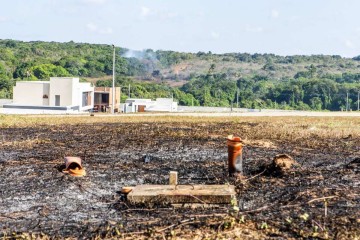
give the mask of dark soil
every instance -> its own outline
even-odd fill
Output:
[[[350,139],[322,139],[319,135],[305,141],[293,142],[275,138],[266,140],[272,143],[271,147],[249,144],[244,147],[244,167],[245,179],[229,179],[227,169],[226,135],[231,134],[261,140],[261,130],[256,124],[214,123],[96,123],[90,124],[43,126],[24,128],[0,128],[0,237],[15,238],[22,236],[65,238],[108,238],[121,237],[138,239],[147,237],[160,238],[181,237],[185,239],[206,237],[215,238],[269,239],[308,238],[351,239],[360,238],[360,163],[355,160],[359,155],[359,139],[354,137]],[[120,192],[122,186],[134,186],[138,184],[168,184],[168,171],[178,171],[180,184],[235,184],[237,189],[239,209],[230,205],[207,208],[175,208],[171,206],[131,206]],[[87,175],[80,179],[60,172],[64,156],[78,156],[82,158]],[[275,155],[284,153],[289,155],[300,165],[285,172],[272,172],[270,166]],[[250,129],[257,129],[258,135],[249,135]],[[345,148],[351,143],[352,148]],[[320,147],[311,148],[312,144]]]

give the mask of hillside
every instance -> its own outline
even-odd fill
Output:
[[[290,56],[284,57],[271,54],[235,54],[226,54],[198,53],[189,55],[187,58],[182,58],[171,61],[169,64],[164,64],[162,59],[155,61],[162,75],[166,79],[184,79],[189,80],[193,76],[201,74],[206,74],[212,65],[214,64],[213,73],[218,74],[226,74],[228,78],[236,80],[240,77],[265,76],[270,79],[275,80],[279,80],[287,78],[293,78],[297,74],[308,70],[312,65],[316,68],[319,75],[349,73],[355,73],[359,72],[360,63],[354,59],[342,58],[339,56],[324,56],[320,55],[308,56]],[[162,56],[164,59],[168,56]],[[143,58],[138,60],[142,62]]]
[[[337,110],[348,108],[357,109],[357,94],[360,88],[360,58],[343,58],[339,56],[316,55],[310,56],[279,56],[272,54],[255,54],[239,53],[217,54],[200,52],[196,53],[183,53],[171,51],[154,51],[150,49],[142,51],[135,51],[117,47],[117,59],[116,64],[117,86],[125,86],[132,85],[131,97],[145,97],[149,98],[174,96],[182,105],[227,106],[238,103],[242,107],[258,108],[311,109],[320,110],[324,109]],[[17,80],[28,80],[47,79],[53,76],[77,76],[84,80],[89,80],[99,85],[109,85],[112,72],[112,45],[106,45],[69,42],[68,43],[46,42],[25,42],[10,40],[0,40],[0,98],[10,98],[12,87]],[[347,92],[349,97],[348,106],[346,104],[346,98]],[[128,89],[122,88],[126,94]]]

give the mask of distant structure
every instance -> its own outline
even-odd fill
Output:
[[[94,94],[94,111],[97,112],[111,112],[112,106],[112,88],[108,87],[95,87]],[[120,108],[120,103],[121,91],[120,87],[115,87],[115,105],[114,112],[119,112]]]
[[[18,81],[13,89],[13,103],[2,106],[5,108],[30,109],[53,110],[68,110],[87,111],[92,109],[94,105],[94,87],[91,86],[91,83],[80,83],[79,78],[63,77],[51,77],[49,81]]]
[[[126,113],[141,112],[176,112],[178,109],[178,103],[174,102],[172,98],[157,98],[154,102],[150,99],[127,99],[125,103],[121,105],[122,112]]]

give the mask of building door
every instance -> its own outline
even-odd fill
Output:
[[[145,112],[145,109],[146,105],[138,105],[138,112]]]
[[[55,95],[55,106],[60,106],[60,95]]]

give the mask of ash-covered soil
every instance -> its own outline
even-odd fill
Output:
[[[143,123],[104,123],[2,128],[0,136],[0,237],[15,238],[22,236],[64,238],[68,237],[81,238],[144,238],[148,237],[163,238],[179,237],[184,239],[208,237],[212,238],[273,239],[304,238],[353,239],[360,238],[360,161],[356,160],[360,151],[360,139],[356,137],[324,139],[315,135],[311,138],[289,138],[285,140],[278,136],[269,137],[266,133],[262,134],[263,125],[254,123],[214,123],[147,122]],[[168,171],[178,171],[180,184],[235,184],[237,188],[239,209],[229,206],[186,208],[175,208],[171,206],[131,206],[119,192],[122,186],[134,186],[138,184],[168,184]],[[227,156],[226,137],[230,133],[245,138],[244,159],[245,179],[230,179],[227,173]],[[60,172],[64,156],[78,156],[82,158],[87,175],[81,178],[73,177]],[[301,165],[282,174],[269,168],[273,157],[280,153],[287,153]],[[145,163],[145,155],[150,162]]]

